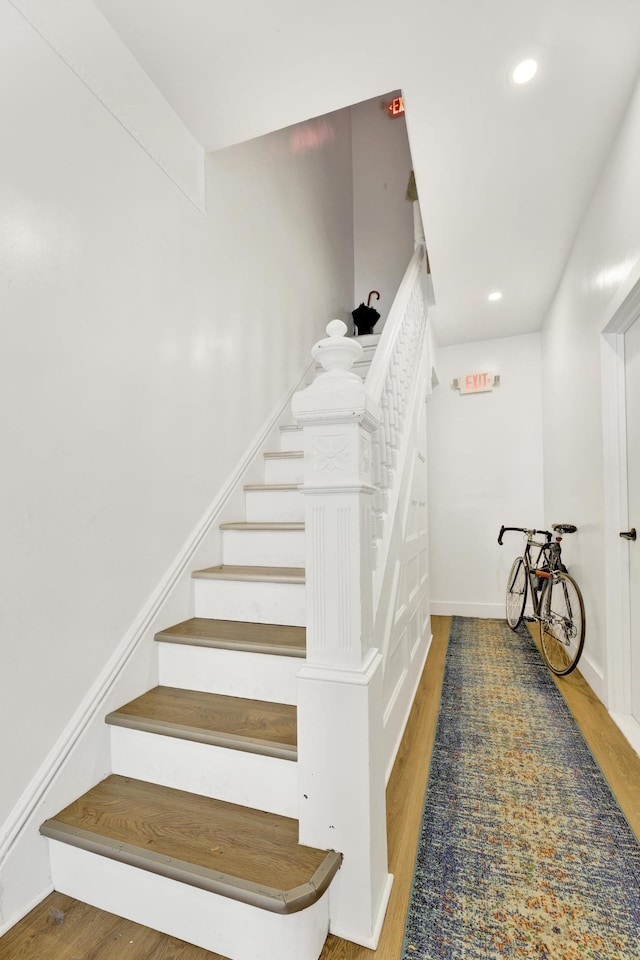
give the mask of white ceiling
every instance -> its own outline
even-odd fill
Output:
[[[210,151],[401,88],[406,100],[408,129],[438,302],[432,314],[439,343],[446,344],[530,332],[540,329],[577,229],[628,102],[640,67],[640,3],[636,0],[397,0],[393,6],[378,0],[152,0],[94,0],[194,136]],[[538,74],[528,86],[516,87],[509,79],[510,68],[527,56],[539,60]],[[500,303],[488,303],[487,294],[497,288],[504,293]]]

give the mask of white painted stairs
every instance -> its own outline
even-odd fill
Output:
[[[304,538],[303,499],[297,488],[301,478],[300,429],[282,428],[282,450],[265,455],[265,484],[245,488],[246,520],[222,525],[224,565],[194,572],[195,618],[158,633],[159,686],[109,715],[113,775],[43,825],[40,831],[49,838],[54,887],[61,892],[236,960],[317,960],[329,927],[327,888],[340,864],[340,853],[310,850],[297,844],[296,675],[305,654]]]
[[[317,960],[329,929],[329,886],[342,861],[339,852],[315,850],[298,845],[296,742],[296,675],[305,657],[304,502],[298,486],[302,481],[302,431],[296,426],[280,427],[280,451],[264,454],[265,484],[245,486],[245,520],[221,525],[224,564],[193,572],[194,618],[158,633],[159,686],[109,714],[113,774],[40,827],[49,842],[55,890],[235,960]]]

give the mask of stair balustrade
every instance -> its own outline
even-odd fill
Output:
[[[366,391],[372,402],[381,408],[384,421],[372,437],[372,480],[376,489],[373,530],[374,569],[384,566],[389,547],[390,525],[388,521],[393,515],[400,487],[396,479],[408,457],[410,414],[414,412],[411,403],[419,386],[426,386],[428,381],[418,384],[418,372],[425,360],[427,313],[426,276],[425,268],[426,252],[424,245],[417,245],[394,302],[365,382]],[[423,370],[422,375],[428,378],[430,370]]]

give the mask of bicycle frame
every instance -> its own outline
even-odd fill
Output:
[[[540,617],[540,605],[541,589],[540,578],[549,578],[551,574],[539,568],[538,563],[543,552],[542,548],[539,551],[536,565],[531,565],[531,549],[540,546],[536,543],[531,543],[526,546],[523,556],[524,565],[528,580],[529,586],[529,596],[531,600],[533,608],[533,616],[537,621]]]
[[[553,541],[551,532],[546,530],[531,530],[524,528],[517,528],[501,527],[498,543],[502,546],[502,538],[504,533],[512,530],[523,532],[527,538],[522,557],[529,588],[528,592],[533,606],[533,620],[538,621],[542,620],[540,603],[543,585],[541,581],[551,579],[555,571],[562,569],[561,558],[560,537]],[[536,541],[534,537],[540,534],[545,537],[544,542]],[[534,563],[532,553],[537,550],[537,554]]]

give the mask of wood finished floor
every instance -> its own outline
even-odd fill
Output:
[[[609,715],[604,706],[581,675],[578,668],[569,676],[562,678],[553,677],[564,697],[608,783],[638,840],[640,841],[640,759]],[[538,627],[530,624],[530,631],[539,650],[540,646]]]
[[[413,874],[415,846],[420,823],[429,762],[435,729],[450,621],[449,617],[433,617],[434,638],[428,661],[387,791],[389,866],[395,880],[379,945],[375,952],[329,935],[319,960],[397,960],[400,954],[406,912]],[[0,940],[0,960],[114,960],[225,960],[217,954],[213,954],[96,910],[55,892]],[[640,759],[633,751],[581,676],[575,673],[558,684],[634,831],[640,840]]]

